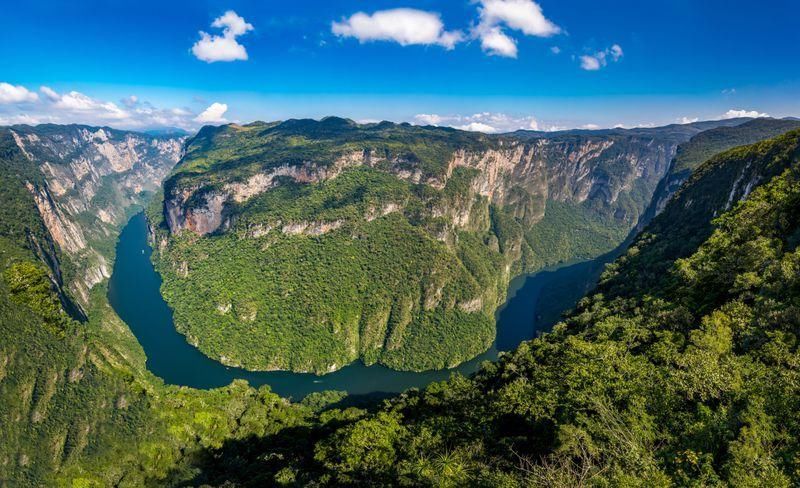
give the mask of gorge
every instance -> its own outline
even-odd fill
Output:
[[[427,475],[398,466],[342,468],[330,442],[356,443],[356,429],[398,429],[397,457],[414,458],[401,444],[430,441],[429,452],[475,449],[475,469],[513,471],[506,458],[500,468],[482,464],[497,443],[512,442],[520,409],[550,408],[555,401],[569,409],[599,409],[602,423],[614,418],[587,398],[601,398],[603,385],[619,382],[614,392],[652,395],[640,385],[652,381],[682,408],[671,389],[687,388],[689,398],[722,398],[741,384],[725,375],[712,385],[688,372],[714,370],[715,341],[723,341],[728,322],[714,323],[749,306],[777,307],[771,317],[792,322],[791,307],[773,304],[781,285],[770,284],[792,274],[791,255],[772,250],[797,245],[790,169],[797,159],[797,132],[760,144],[728,151],[701,164],[650,225],[642,220],[657,198],[672,158],[665,147],[681,155],[689,144],[716,138],[714,124],[580,134],[520,134],[490,137],[446,130],[382,125],[380,138],[344,121],[351,138],[404,155],[373,167],[361,160],[332,179],[311,183],[293,181],[326,171],[322,165],[277,176],[276,185],[238,202],[229,190],[261,173],[271,150],[286,156],[279,142],[297,146],[299,166],[327,151],[317,131],[313,144],[286,133],[239,160],[224,153],[233,127],[208,129],[223,141],[147,135],[89,127],[14,127],[0,130],[0,182],[3,186],[2,247],[0,381],[3,425],[0,452],[4,475],[36,485],[57,479],[89,485],[222,482],[237,478],[282,480],[289,468],[303,481],[333,475],[338,482]],[[484,315],[488,342],[453,359],[464,373],[478,370],[471,379],[445,370],[418,372],[389,369],[381,357],[367,367],[360,356],[344,358],[355,363],[328,374],[326,357],[317,373],[249,372],[221,364],[189,344],[181,333],[181,280],[196,279],[198,266],[208,266],[210,280],[187,286],[218,315],[248,319],[250,310],[234,301],[226,314],[208,296],[218,276],[204,254],[214,250],[221,267],[234,263],[253,241],[261,243],[231,275],[257,290],[246,274],[256,271],[252,257],[278,248],[338,271],[333,254],[303,254],[337,235],[371,238],[393,232],[420,245],[401,257],[415,263],[412,272],[427,272],[440,263],[473,294],[443,293],[436,306]],[[437,166],[392,138],[412,131],[426,143],[410,145],[436,153],[452,137],[475,150],[512,139],[518,144],[566,153],[555,167],[581,168],[574,181],[555,170],[537,174],[542,180],[562,182],[560,186],[524,184],[536,171],[522,171],[511,178],[523,187],[497,185],[502,178],[485,159],[451,147],[439,161],[472,161],[435,176]],[[782,268],[752,264],[740,256],[709,275],[702,263],[727,254],[697,254],[699,247],[735,246],[712,236],[711,218],[725,214],[731,236],[739,226],[765,225],[736,237],[748,243],[743,256],[780,256]],[[533,341],[533,323],[545,330],[590,289],[612,251],[638,223],[647,229],[608,270],[597,293],[583,299],[553,332]],[[797,121],[766,120],[755,123],[740,120],[715,151],[789,130]],[[376,413],[349,409],[339,387],[357,394],[405,391]],[[703,321],[703,335],[693,331],[689,346],[674,346],[695,318],[688,315],[728,299],[726,293],[738,293],[737,303]],[[167,201],[188,180],[192,192],[181,211],[188,226],[171,231]],[[460,434],[446,442],[423,439],[432,428],[439,437],[453,434],[440,425],[478,425],[482,448],[468,447],[469,437]],[[587,160],[562,150],[582,147],[586,140],[607,138],[615,142]],[[497,349],[510,352],[478,368],[483,353],[495,340],[494,312],[508,294],[510,303],[497,314]],[[494,299],[475,312],[462,309],[488,283]],[[636,347],[616,343],[659,337],[644,361]],[[415,295],[423,321],[428,288],[397,289]],[[590,368],[591,385],[561,390],[555,377],[578,385],[586,379],[582,368]],[[625,183],[629,174],[640,174],[647,199]],[[574,258],[600,258],[548,271],[547,266]],[[555,435],[548,419],[525,435]],[[741,345],[791,340],[784,332]],[[745,356],[722,348],[723,361],[745,361]],[[660,168],[658,175],[634,164],[613,165],[636,160]],[[506,293],[510,277],[538,270],[527,282],[517,279]],[[249,469],[222,469],[241,455]],[[214,162],[206,157],[219,145],[226,159]],[[194,225],[218,222],[220,227],[205,233]],[[98,271],[106,277],[113,268],[112,280],[86,281]],[[746,269],[733,275],[720,271],[732,264]],[[663,302],[682,293],[685,306]],[[677,354],[676,365],[651,370]],[[158,196],[160,178],[168,177],[163,198]],[[692,283],[677,290],[674,275]],[[707,285],[716,276],[736,283]],[[418,258],[420,248],[441,261]],[[314,278],[313,268],[303,268],[302,279]],[[749,244],[750,236],[778,234]],[[116,250],[115,239],[132,214]],[[564,420],[558,420],[563,435],[571,435]],[[651,321],[664,322],[651,336]],[[147,200],[148,225],[140,212]],[[316,130],[326,122],[303,122]],[[395,203],[384,216],[381,203]],[[746,212],[768,212],[753,220]],[[267,442],[250,445],[253,435]],[[154,244],[153,270],[148,243]],[[161,291],[157,271],[165,274]],[[768,357],[780,358],[780,346]]]
[[[736,120],[652,129],[568,132],[561,134],[529,133],[489,136],[441,128],[382,123],[363,125],[331,116],[320,121],[302,120],[205,128],[187,143],[186,155],[165,184],[164,197],[148,209],[165,299],[175,313],[176,328],[205,354],[225,364],[249,369],[323,373],[335,371],[358,359],[368,365],[379,363],[394,369],[419,371],[452,367],[488,350],[495,337],[494,310],[504,301],[506,285],[515,276],[567,261],[592,259],[614,249],[638,223],[679,145],[704,129],[747,122]]]

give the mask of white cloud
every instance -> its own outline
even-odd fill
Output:
[[[481,44],[482,48],[487,54],[513,58],[517,58],[517,48],[516,41],[507,35],[498,27],[494,27],[480,34]]]
[[[227,104],[214,102],[194,119],[196,122],[205,123],[226,123],[227,121],[224,116],[228,109]]]
[[[370,14],[359,12],[339,22],[333,22],[331,29],[334,34],[340,37],[350,37],[358,39],[362,43],[374,41],[392,41],[404,46],[413,45],[440,45],[451,51],[459,42],[465,41],[465,35],[459,30],[447,30],[438,13],[408,8],[399,8],[379,11]],[[478,4],[479,20],[471,30],[470,37],[481,41],[481,46],[486,54],[513,58],[517,58],[517,40],[506,33],[505,29],[515,30],[529,36],[548,37],[561,33],[561,28],[545,17],[540,6],[532,0],[472,0]],[[561,49],[553,46],[552,51],[557,54]]]
[[[581,64],[581,68],[588,71],[595,71],[600,69],[601,65],[600,58],[595,56],[585,55],[580,57]]]
[[[619,61],[623,57],[624,53],[620,45],[619,44],[615,44],[604,50],[588,55],[583,55],[579,57],[582,70],[583,69],[589,71],[596,71],[608,65],[609,60],[615,62]]]
[[[609,52],[612,57],[614,61],[618,61],[624,54],[622,49],[620,45],[618,44],[613,44],[609,50]]]
[[[596,130],[600,129],[600,126],[596,124],[588,123],[590,124],[585,124],[580,127],[581,129],[590,130]]]
[[[526,35],[540,37],[550,37],[561,32],[560,28],[545,17],[540,6],[531,0],[480,0],[479,14],[480,22],[474,30],[474,36],[480,39],[482,49],[490,55],[494,55],[517,58],[517,47],[516,40],[504,32],[503,27],[519,31]]]
[[[50,101],[57,101],[60,97],[60,95],[56,92],[50,88],[46,86],[42,86],[41,85],[40,90]]]
[[[724,95],[732,95],[736,93],[736,89],[734,88],[730,88],[728,89],[724,89],[720,92]]]
[[[19,85],[15,86],[5,82],[0,82],[0,104],[12,104],[30,102],[34,102],[38,100],[38,95],[34,92],[32,92],[23,86]]]
[[[527,35],[541,37],[549,37],[560,33],[561,29],[545,17],[540,6],[531,0],[481,0],[480,14],[481,18],[481,23],[487,26],[495,26],[503,24],[514,30],[518,30]]]
[[[0,114],[0,126],[5,126],[19,124],[35,125],[43,123],[54,122],[58,121],[46,115],[33,115],[25,113],[19,113],[7,115]]]
[[[0,105],[0,125],[54,123],[62,124],[75,123],[94,125],[111,125],[118,128],[135,129],[158,127],[178,127],[190,130],[198,125],[193,119],[196,114],[185,108],[176,107],[170,108],[157,108],[133,95],[123,99],[120,106],[113,102],[97,99],[77,91],[59,93],[47,86],[41,86],[39,90],[40,94],[35,101],[28,103],[21,107],[13,104]]]
[[[192,52],[198,59],[210,63],[220,61],[248,60],[248,55],[245,47],[238,42],[236,38],[254,29],[254,27],[230,9],[223,15],[214,20],[211,27],[223,29],[222,35],[212,35],[200,30],[200,39],[192,46]]]
[[[501,133],[519,130],[541,130],[548,131],[565,129],[564,127],[543,123],[532,116],[514,116],[502,113],[485,112],[468,115],[450,115],[428,114],[419,114],[414,117],[414,123],[421,125],[431,125],[451,127],[463,130],[491,133]]]
[[[334,34],[341,37],[350,37],[358,39],[361,43],[373,41],[393,41],[403,46],[414,45],[440,45],[449,50],[454,48],[457,43],[463,40],[464,36],[460,31],[447,31],[439,15],[435,13],[415,9],[403,8],[378,11],[371,14],[359,12],[339,22],[333,22],[331,29]]]
[[[414,117],[416,122],[421,125],[434,125],[434,126],[442,124],[443,119],[440,115],[434,114],[418,114]]]
[[[685,117],[685,116],[680,118],[676,121],[680,124],[689,124],[694,123],[699,121],[699,118],[695,117]]]
[[[749,118],[755,118],[770,117],[770,115],[766,113],[761,113],[755,110],[747,111],[749,110],[735,109],[731,109],[724,114],[719,117],[722,119],[728,119],[748,117]]]
[[[557,46],[551,46],[550,49],[551,53],[556,54],[556,55],[561,53],[561,48]]]
[[[497,128],[481,122],[473,122],[466,125],[458,126],[456,128],[461,130],[477,132],[490,133],[495,133],[500,131]]]
[[[121,120],[129,118],[130,114],[112,102],[97,100],[77,91],[72,91],[60,95],[53,90],[42,86],[42,90],[52,104],[52,108],[66,112],[91,114],[92,117],[103,120]]]

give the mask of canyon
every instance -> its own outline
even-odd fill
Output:
[[[643,218],[680,145],[704,130],[744,123],[745,119],[648,129],[490,135],[385,122],[363,125],[331,116],[320,121],[302,120],[205,128],[187,143],[185,156],[165,182],[163,198],[148,210],[165,299],[176,314],[176,328],[209,357],[246,369],[328,373],[357,360],[412,371],[452,367],[485,351],[494,339],[494,309],[503,302],[510,278],[555,264],[595,258],[617,247]]]

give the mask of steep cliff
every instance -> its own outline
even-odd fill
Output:
[[[735,147],[751,144],[771,138],[800,127],[800,121],[789,119],[760,118],[732,126],[723,126],[707,130],[700,133],[678,146],[675,157],[670,163],[669,170],[656,189],[651,204],[639,224],[640,231],[650,220],[662,212],[671,198],[681,186],[702,163],[719,153]]]
[[[35,127],[17,126],[1,129],[9,134],[25,158],[38,168],[41,178],[29,178],[23,183],[30,193],[50,235],[59,248],[68,258],[64,263],[67,287],[81,305],[86,306],[89,300],[89,292],[93,286],[110,276],[111,269],[109,261],[114,248],[108,245],[127,218],[131,207],[143,204],[146,198],[158,190],[162,181],[181,157],[183,137],[159,137],[105,128],[78,126],[39,125]]]
[[[156,263],[164,278],[163,294],[174,310],[177,328],[206,354],[225,363],[255,369],[288,369],[320,373],[335,370],[358,358],[398,368],[418,370],[451,366],[483,352],[494,339],[494,310],[505,298],[505,286],[514,275],[564,261],[594,257],[615,248],[638,221],[680,143],[714,123],[640,130],[582,131],[552,134],[526,133],[492,136],[449,129],[384,123],[363,125],[333,117],[319,121],[305,120],[203,128],[187,145],[186,154],[165,184],[163,208],[149,212],[159,241]]]

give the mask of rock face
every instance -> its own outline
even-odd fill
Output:
[[[287,179],[300,183],[318,183],[335,177],[348,168],[363,166],[382,169],[407,182],[428,185],[437,189],[444,189],[456,168],[467,168],[477,170],[463,199],[468,202],[476,195],[489,198],[490,203],[508,208],[513,215],[529,226],[541,220],[545,213],[547,200],[580,204],[589,202],[629,225],[634,225],[655,187],[664,175],[678,143],[670,137],[590,136],[545,137],[529,141],[511,138],[499,139],[498,147],[478,151],[462,148],[454,150],[442,173],[426,175],[415,162],[410,162],[402,156],[387,157],[371,147],[349,152],[339,157],[329,167],[312,160],[301,161],[294,165],[284,164],[254,172],[243,179],[241,175],[228,182],[215,181],[213,187],[197,184],[170,187],[165,197],[164,212],[166,223],[172,233],[188,230],[200,235],[223,231],[229,226],[233,211],[227,210],[274,188]],[[465,227],[469,208],[466,213],[452,214],[456,227]],[[639,201],[634,205],[619,199],[634,193]],[[216,174],[214,178],[226,178],[224,174]]]
[[[782,119],[761,118],[733,126],[723,126],[711,129],[700,133],[684,143],[680,144],[665,176],[656,189],[651,204],[644,217],[639,223],[638,230],[643,229],[646,224],[664,210],[673,196],[690,177],[697,168],[706,161],[716,155],[735,147],[748,145],[780,135],[794,129],[800,128],[800,121],[788,119]]]
[[[134,205],[142,204],[146,196],[158,191],[161,182],[181,157],[183,137],[154,137],[148,135],[111,129],[73,125],[65,126],[41,125],[36,127],[18,126],[8,128],[20,150],[40,169],[42,178],[26,183],[47,228],[56,244],[76,265],[76,276],[65,277],[70,291],[82,306],[87,306],[89,289],[110,276],[111,270],[106,256],[92,244],[114,235],[127,218],[127,209]]]

